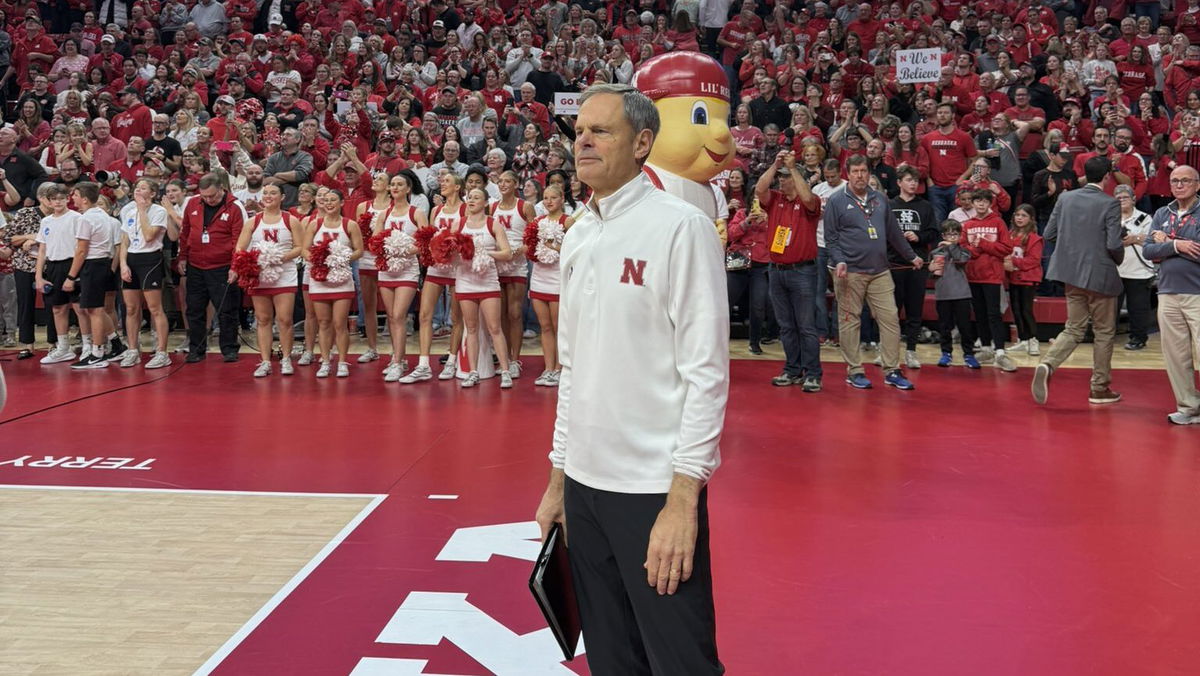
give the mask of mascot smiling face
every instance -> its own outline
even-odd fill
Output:
[[[683,51],[668,53],[649,59],[638,69],[632,84],[653,100],[660,113],[661,128],[648,159],[651,164],[691,180],[705,183],[733,164],[735,147],[728,125],[730,93],[726,73],[714,59],[700,53]]]

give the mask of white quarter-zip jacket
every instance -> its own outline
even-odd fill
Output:
[[[551,462],[574,480],[598,490],[639,494],[668,492],[675,472],[707,482],[720,463],[719,445],[728,393],[728,308],[723,251],[712,220],[696,207],[658,189],[641,173],[608,198],[590,201],[563,240],[561,261],[562,285],[558,339],[562,369]]]

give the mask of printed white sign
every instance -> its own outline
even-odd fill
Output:
[[[901,50],[897,51],[896,79],[897,83],[919,83],[936,82],[940,75],[942,50],[938,48],[922,49]]]
[[[579,100],[582,94],[578,92],[556,92],[554,98],[554,115],[577,115],[579,111]]]

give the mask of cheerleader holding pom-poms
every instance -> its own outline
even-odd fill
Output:
[[[260,202],[262,211],[243,225],[235,250],[235,262],[253,252],[253,261],[257,269],[257,277],[249,280],[243,275],[238,276],[252,301],[256,317],[258,346],[262,360],[253,374],[257,379],[271,374],[272,322],[277,326],[282,352],[280,371],[282,375],[291,375],[294,371],[290,356],[294,335],[292,322],[298,276],[295,260],[300,256],[303,231],[300,219],[281,211],[282,193],[279,185],[264,185]]]
[[[535,218],[534,205],[519,198],[517,192],[520,185],[519,177],[512,171],[504,171],[497,182],[501,198],[491,205],[491,215],[505,230],[513,255],[511,260],[497,263],[502,291],[502,322],[507,343],[510,365],[509,371],[514,379],[520,376],[520,353],[522,344],[524,303],[527,287],[528,263],[522,242],[526,225]]]
[[[558,321],[560,282],[559,254],[564,233],[573,224],[573,219],[563,212],[564,196],[562,188],[552,184],[545,189],[542,201],[548,212],[537,219],[526,228],[525,243],[527,255],[533,263],[529,295],[541,329],[541,341],[545,365],[543,373],[535,380],[535,385],[554,387],[558,385],[561,367],[558,361],[556,336]]]
[[[418,249],[415,237],[419,229],[428,227],[428,221],[423,211],[409,203],[415,177],[410,173],[403,172],[390,179],[389,190],[392,202],[388,209],[377,217],[368,249],[375,254],[379,288],[385,304],[392,347],[392,361],[384,371],[384,382],[396,382],[404,376],[408,365],[405,360],[406,342],[406,318],[418,287],[420,272],[418,258]]]
[[[349,348],[348,320],[350,308],[356,297],[350,265],[363,253],[362,235],[356,224],[342,216],[344,198],[340,191],[331,189],[322,192],[319,197],[321,215],[310,221],[305,233],[305,257],[308,263],[309,292],[318,321],[320,343],[323,360],[316,374],[318,378],[329,377],[331,369],[331,353],[336,336],[339,359],[336,377],[349,377],[347,357]]]
[[[462,338],[461,310],[453,291],[455,272],[453,263],[449,261],[441,262],[429,261],[421,294],[419,314],[419,343],[420,353],[418,365],[399,380],[404,385],[432,379],[429,359],[433,337],[433,316],[444,288],[450,288],[451,329],[449,353],[445,364],[438,376],[440,380],[454,379],[457,366],[456,352]],[[445,202],[434,210],[431,220],[432,229],[438,233],[457,233],[461,228],[466,215],[466,206],[462,199],[463,179],[454,173],[446,171],[438,178],[439,192]],[[415,235],[418,241],[428,248],[433,244],[428,236],[430,231],[426,230]]]
[[[479,383],[478,360],[480,351],[478,328],[481,313],[500,364],[501,389],[512,388],[513,381],[509,366],[508,352],[501,320],[501,291],[497,262],[510,260],[512,256],[505,228],[487,214],[487,195],[483,189],[472,189],[467,196],[467,216],[456,247],[458,259],[455,288],[466,333],[466,350],[471,361],[469,374],[460,383],[463,388],[473,387]]]
[[[375,256],[367,248],[359,262],[359,272],[361,297],[364,310],[363,322],[367,345],[367,350],[356,360],[361,364],[378,360],[378,325],[377,321],[378,301],[378,269]],[[356,209],[356,220],[365,240],[374,232],[376,219],[390,207],[392,199],[390,193],[390,178],[386,172],[375,172],[372,176],[373,199],[361,202]]]

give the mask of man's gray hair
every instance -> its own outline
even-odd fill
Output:
[[[502,149],[497,147],[490,150],[485,154],[485,159],[493,156],[498,157],[502,160],[507,163],[508,158],[506,152]]]
[[[625,117],[630,122],[636,136],[648,128],[656,138],[660,129],[660,114],[651,99],[634,87],[626,84],[597,84],[587,88],[580,99],[581,106],[594,96],[604,94],[614,94],[622,97]]]

